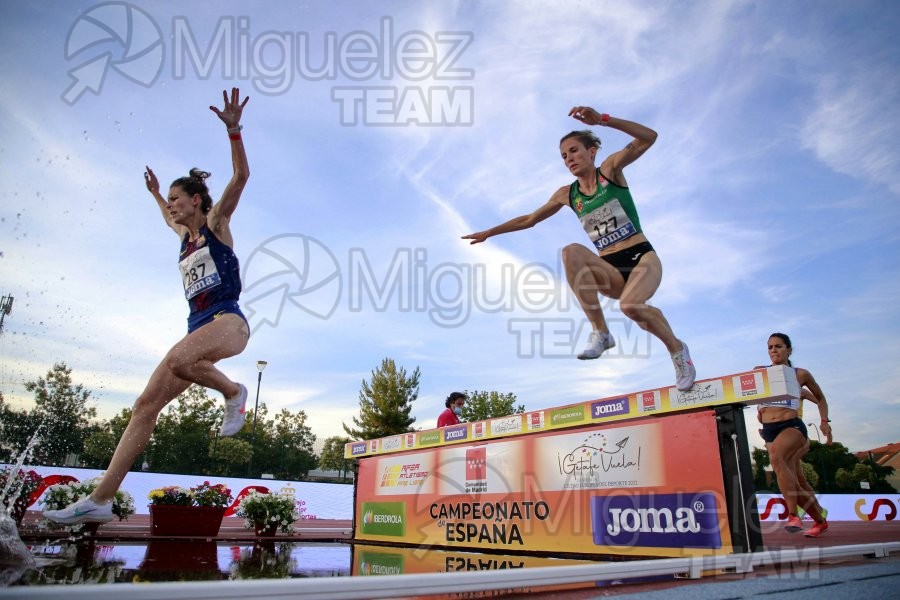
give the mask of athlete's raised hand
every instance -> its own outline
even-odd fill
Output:
[[[233,87],[231,93],[231,98],[228,97],[227,90],[223,90],[224,108],[220,111],[217,107],[213,106],[209,107],[226,125],[230,129],[238,126],[240,121],[243,109],[249,100],[249,95],[240,103],[240,97],[239,88]]]
[[[592,108],[584,106],[575,106],[569,112],[569,116],[570,116],[588,125],[599,125],[602,123],[601,118],[601,114]]]
[[[157,177],[149,166],[145,166],[145,171],[144,175],[145,183],[147,188],[152,194],[157,195],[159,194],[159,183]]]

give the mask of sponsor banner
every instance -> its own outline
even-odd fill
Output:
[[[444,442],[456,442],[463,441],[468,439],[468,425],[464,424],[442,428],[443,438]]]
[[[404,449],[403,445],[402,436],[392,436],[394,437],[385,438],[381,440],[382,450],[384,452],[389,452]]]
[[[713,380],[697,383],[690,389],[686,391],[680,391],[673,387],[669,388],[668,392],[669,396],[669,403],[671,407],[692,408],[703,406],[723,404],[725,400],[725,392],[722,380]]]
[[[636,404],[640,413],[650,413],[659,411],[661,408],[661,393],[658,389],[653,391],[643,392],[636,394]]]
[[[900,495],[896,494],[825,494],[817,495],[817,499],[820,505],[827,509],[827,517],[829,521],[872,521],[876,520],[889,521],[900,520]],[[788,515],[786,504],[782,496],[772,494],[758,493],[757,498],[757,504],[760,520],[764,522],[775,522],[787,519]],[[803,520],[812,521],[808,515],[804,515]]]
[[[417,441],[419,446],[430,446],[438,444],[441,442],[441,430],[430,430],[418,433]]]
[[[356,495],[357,515],[366,514],[369,504],[389,496],[404,507],[405,535],[381,534],[356,523],[355,541],[391,542],[420,546],[472,550],[566,553],[581,555],[626,554],[637,556],[688,556],[708,554],[730,546],[714,410],[702,410],[649,421],[584,426],[576,430],[548,431],[513,438],[445,445],[396,456],[362,458],[359,463]],[[417,465],[414,475],[428,470],[424,482],[414,488],[394,486],[386,493],[383,478],[399,477],[404,465]],[[604,537],[596,537],[603,510],[619,519]],[[630,509],[604,500],[621,497],[632,502]],[[623,550],[624,534],[640,536],[638,540]]]
[[[516,440],[501,441],[475,446],[457,446],[444,449],[440,454],[440,462],[432,479],[437,482],[436,489],[438,495],[475,494],[487,493],[494,494],[521,493],[523,489],[522,474],[526,465],[524,458],[526,447],[523,441]]]
[[[415,453],[384,457],[377,459],[378,480],[375,491],[378,496],[404,495],[424,491],[430,493],[434,491],[434,478],[428,476],[433,470],[433,454],[419,452]]]
[[[576,432],[543,437],[535,440],[534,445],[539,454],[546,457],[554,457],[554,461],[544,461],[540,464],[541,470],[538,474],[544,490],[553,491],[574,490],[596,490],[614,488],[657,487],[665,484],[665,466],[664,446],[659,441],[662,434],[662,424],[654,422],[635,426],[598,429],[580,430]]]
[[[747,398],[761,395],[765,393],[765,386],[764,379],[761,372],[755,371],[754,372],[737,375],[732,378],[732,384],[735,395],[743,398]]]
[[[545,415],[544,411],[536,411],[538,412],[527,413],[526,417],[527,431],[537,431],[545,429]]]
[[[509,435],[519,434],[523,432],[523,418],[520,414],[507,417],[489,420],[489,433],[491,437],[497,437]]]
[[[660,548],[703,548],[716,549],[721,547],[721,538],[719,524],[721,518],[714,494],[708,493],[645,494],[635,495],[618,493],[614,495],[592,497],[592,522],[594,543],[599,546],[618,546],[622,547],[645,546]]]
[[[467,430],[464,435],[460,429],[448,428],[418,432],[418,447],[466,443],[474,439],[485,440],[557,429],[580,427],[586,423],[608,423],[654,415],[675,413],[713,406],[732,404],[756,404],[764,402],[777,402],[799,397],[799,387],[794,369],[778,366],[696,382],[690,390],[682,392],[673,387],[666,387],[607,398],[603,398],[500,418],[466,424]],[[367,446],[359,446],[359,442],[350,442],[345,447],[345,458],[404,451],[412,446],[407,445],[385,444],[383,439],[381,445],[372,442]]]
[[[406,506],[404,502],[362,502],[359,524],[360,531],[364,534],[387,537],[402,538],[406,533]]]
[[[631,414],[629,399],[628,397],[610,399],[591,403],[591,416],[594,420],[617,416],[627,415]]]
[[[551,426],[555,427],[570,424],[581,424],[585,422],[585,407],[582,405],[578,405],[559,409],[551,410]]]

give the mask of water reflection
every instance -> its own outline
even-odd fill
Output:
[[[9,585],[63,585],[96,583],[216,580],[299,578],[318,577],[401,575],[441,572],[499,570],[595,563],[591,560],[571,560],[523,555],[508,555],[342,543],[297,543],[266,540],[238,544],[209,541],[188,541],[158,540],[142,543],[101,544],[89,539],[66,541],[30,547],[37,564]],[[568,589],[595,585],[591,582],[555,587],[551,589]]]
[[[148,543],[128,543],[102,544],[87,540],[76,542],[63,542],[30,547],[37,564],[9,585],[39,585],[160,581],[175,581],[350,576],[351,548],[345,544],[269,542],[236,544],[230,543],[218,544],[214,541],[152,541]]]

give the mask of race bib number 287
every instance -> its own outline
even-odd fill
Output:
[[[189,300],[201,292],[221,284],[220,277],[208,247],[204,247],[196,251],[191,255],[180,261],[179,266],[185,291],[185,297]]]

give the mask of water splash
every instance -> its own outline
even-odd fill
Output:
[[[24,479],[18,476],[24,463],[28,460],[40,439],[40,432],[43,427],[43,422],[37,428],[10,470],[10,475],[0,496],[0,564],[15,566],[17,571],[34,566],[35,562],[34,557],[19,537],[17,525],[9,513],[6,502],[7,498],[17,498],[24,484]],[[7,572],[5,576],[0,573],[0,582],[13,574]]]

